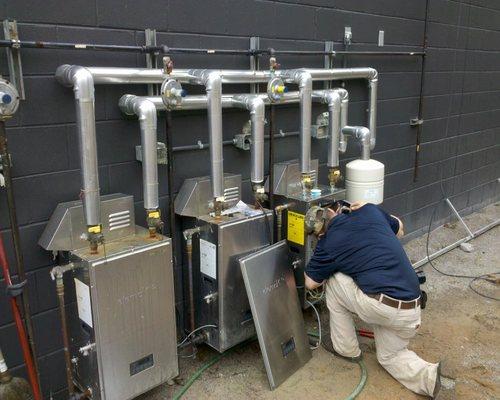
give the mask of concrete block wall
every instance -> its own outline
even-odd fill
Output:
[[[500,153],[500,3],[496,0],[430,0],[423,134],[420,149],[419,180],[413,181],[416,129],[408,123],[418,112],[421,64],[417,57],[349,57],[347,66],[372,66],[380,72],[378,139],[373,157],[386,164],[385,209],[401,216],[408,232],[421,233],[441,198],[441,184],[459,210],[464,211],[499,199]],[[144,28],[158,29],[158,43],[174,47],[249,48],[249,36],[260,36],[262,48],[322,50],[325,40],[334,41],[336,49],[342,50],[344,26],[351,26],[353,33],[353,50],[383,50],[420,51],[423,40],[426,0],[208,0],[127,0],[65,1],[5,0],[0,3],[0,18],[17,19],[21,39],[137,45],[144,44]],[[27,98],[7,126],[15,179],[14,186],[34,317],[43,391],[46,397],[63,398],[65,385],[55,290],[48,273],[53,263],[51,256],[36,245],[48,219],[58,203],[78,198],[80,183],[74,108],[72,91],[59,85],[53,76],[57,66],[64,63],[101,66],[145,66],[144,56],[122,53],[22,49],[22,56]],[[141,166],[135,159],[134,146],[140,143],[138,121],[123,119],[116,105],[123,93],[146,94],[146,88],[141,86],[96,86],[96,112],[101,188],[102,194],[121,192],[135,195],[138,222],[143,224]],[[206,113],[201,111],[173,114],[174,147],[207,140]],[[8,362],[15,372],[24,373],[21,355],[4,291],[0,290],[0,342]],[[176,193],[185,178],[209,174],[208,151],[175,152],[175,177],[172,188]],[[249,62],[245,56],[186,56],[174,56],[175,67],[197,67],[248,68]],[[365,124],[366,90],[363,83],[352,81],[346,86],[350,93],[350,124]],[[225,146],[225,171],[242,173],[245,182],[245,194],[249,194],[249,154],[229,146]],[[230,139],[239,131],[249,115],[240,110],[225,110],[224,115],[224,139]],[[285,106],[277,111],[277,130],[297,131],[299,119],[298,106]],[[4,190],[0,190],[0,225],[13,269],[14,263]],[[323,66],[323,58],[318,56],[296,57],[283,56],[278,58],[283,68]],[[298,156],[298,138],[276,140],[276,161],[287,160]],[[313,141],[313,154],[321,160],[321,178],[326,179],[326,143]],[[166,211],[168,182],[166,168],[160,167],[161,197],[164,215]],[[182,316],[182,266],[175,269],[178,312]],[[354,145],[342,159],[342,167],[358,154]],[[378,30],[385,30],[385,47],[377,48]],[[6,57],[0,54],[0,74],[7,75]],[[224,87],[225,92],[248,90],[247,86]],[[160,141],[164,141],[164,120],[162,116],[159,120]],[[449,211],[441,207],[435,219],[445,218]],[[69,308],[75,307],[72,294],[67,299]],[[315,116],[326,109],[315,105]],[[334,64],[341,67],[342,59],[338,56]],[[260,65],[265,69],[268,61],[263,58]]]

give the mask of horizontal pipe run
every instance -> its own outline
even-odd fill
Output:
[[[172,148],[173,152],[181,152],[186,151],[203,150],[209,148],[209,143],[205,142],[198,141],[197,144],[192,145],[188,145],[178,146]],[[280,139],[299,136],[301,134],[297,131],[295,132],[282,132],[274,135],[274,139]],[[224,146],[232,145],[236,144],[234,140],[226,140],[222,142]],[[270,135],[265,135],[263,140],[270,140]]]
[[[98,51],[121,52],[150,53],[175,54],[228,55],[246,55],[250,56],[261,55],[294,55],[305,56],[318,55],[322,56],[329,55],[333,56],[338,55],[381,56],[399,56],[418,57],[425,56],[426,52],[420,51],[333,51],[297,50],[286,50],[264,49],[249,50],[243,49],[220,49],[198,48],[169,47],[164,45],[150,46],[117,45],[109,44],[83,43],[57,42],[52,41],[6,40],[4,39],[0,41],[0,47],[9,48],[59,49],[64,50]]]

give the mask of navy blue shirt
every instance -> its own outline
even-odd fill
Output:
[[[348,214],[341,214],[336,216],[330,221],[325,235],[320,238],[305,272],[310,278],[319,283],[328,278],[336,272],[341,272],[351,277],[365,294],[376,294],[383,293],[396,299],[403,300],[413,300],[420,296],[420,290],[418,278],[401,244],[396,236],[399,228],[399,221],[374,204],[367,204],[359,209]]]

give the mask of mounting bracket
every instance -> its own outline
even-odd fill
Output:
[[[5,40],[11,41],[14,45],[11,47],[7,47],[6,49],[8,65],[9,69],[10,81],[16,88],[18,92],[20,100],[25,100],[25,92],[22,68],[18,30],[16,21],[10,21],[6,19],[3,22],[3,27]]]
[[[149,52],[145,54],[146,60],[146,64],[147,68],[156,69],[158,68],[159,54],[158,52],[150,53]],[[156,30],[147,28],[149,29],[145,29],[145,45],[149,47],[157,45],[156,34]],[[148,96],[156,96],[160,94],[160,86],[156,84],[148,84]]]
[[[250,57],[250,69],[254,71],[259,70],[260,59],[259,55],[253,53]],[[260,38],[258,37],[251,37],[250,40],[250,50],[259,50],[260,48]],[[250,87],[250,92],[254,94],[258,93],[259,91],[259,85],[257,84],[251,84]]]

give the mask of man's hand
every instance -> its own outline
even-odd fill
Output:
[[[361,201],[356,201],[351,204],[351,211],[355,211],[359,209],[365,205],[367,204],[367,202]]]
[[[311,290],[315,289],[320,286],[323,285],[324,281],[320,283],[317,282],[312,279],[306,274],[304,274],[305,278],[305,285],[306,289]]]

